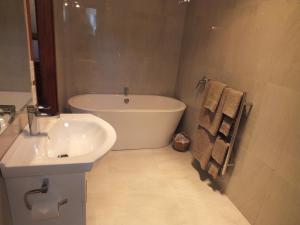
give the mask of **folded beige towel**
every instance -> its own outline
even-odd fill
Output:
[[[209,81],[207,85],[207,91],[204,102],[203,107],[209,110],[214,113],[216,110],[218,105],[221,98],[222,93],[226,85],[220,82],[216,81]]]
[[[222,139],[218,136],[216,139],[215,143],[212,150],[212,158],[220,165],[222,165],[224,161],[227,151],[228,151],[229,143],[227,143]]]
[[[229,89],[228,92],[225,103],[224,104],[223,110],[222,112],[229,117],[234,119],[238,110],[243,94],[243,92],[235,90],[231,88],[227,88]]]
[[[219,171],[220,168],[215,162],[211,161],[210,163],[209,161],[208,168],[208,174],[209,174],[215,179],[217,178]]]
[[[222,94],[219,104],[215,113],[211,113],[210,111],[203,107],[200,108],[200,112],[199,121],[200,126],[206,129],[212,136],[216,136],[217,133],[219,129],[223,117],[222,110],[223,112],[223,107],[225,103],[226,97],[229,91],[229,88],[225,88]]]
[[[207,166],[207,164],[211,156],[212,149],[214,141],[215,138],[202,128],[200,128],[196,130],[194,137],[192,149],[192,153],[194,157],[198,160],[202,169],[205,170]]]
[[[233,119],[232,119],[229,117],[225,115],[221,124],[219,131],[221,133],[225,136],[227,137],[229,135],[230,131],[231,128],[233,123]]]

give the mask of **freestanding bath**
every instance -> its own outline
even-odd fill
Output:
[[[88,94],[84,95],[80,95],[70,98],[68,102],[73,113],[91,113],[107,121],[115,128],[117,135],[117,140],[112,149],[115,150],[152,148],[160,148],[168,145],[186,107],[185,104],[178,100],[167,97],[152,95],[127,95],[95,94]]]

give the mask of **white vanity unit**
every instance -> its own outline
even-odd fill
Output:
[[[68,224],[77,225],[85,225],[85,207],[86,197],[85,178],[84,173],[78,173],[76,174],[72,174],[58,175],[60,174],[38,176],[6,178],[6,184],[8,192],[8,196],[14,225],[70,225]],[[42,185],[47,181],[47,189],[44,194],[37,189],[42,189]]]
[[[36,136],[30,136],[28,127],[23,131],[14,143],[1,161],[0,165],[2,173],[5,179],[11,211],[13,219],[13,225],[85,225],[86,205],[86,189],[85,172],[91,170],[93,163],[109,151],[116,141],[116,134],[111,125],[99,118],[89,114],[63,114],[58,118],[40,118],[39,122],[41,133]]]

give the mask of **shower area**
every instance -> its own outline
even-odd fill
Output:
[[[122,94],[124,87],[129,87],[129,94],[146,94],[170,96],[174,96],[182,41],[187,2],[189,1],[165,0],[142,1],[136,0],[121,1],[115,0],[103,0],[99,1],[89,0],[59,0],[54,2],[55,35],[57,63],[58,92],[60,111],[68,110],[67,100],[72,96],[89,93],[116,94]]]

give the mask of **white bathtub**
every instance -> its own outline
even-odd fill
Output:
[[[91,113],[109,122],[115,129],[117,133],[117,140],[112,150],[134,149],[155,148],[163,147],[168,145],[186,107],[185,104],[178,100],[172,98],[152,95],[129,95],[129,104],[124,103],[125,96],[123,95],[95,94],[88,94],[84,95],[80,95],[70,98],[68,102],[73,113]]]

